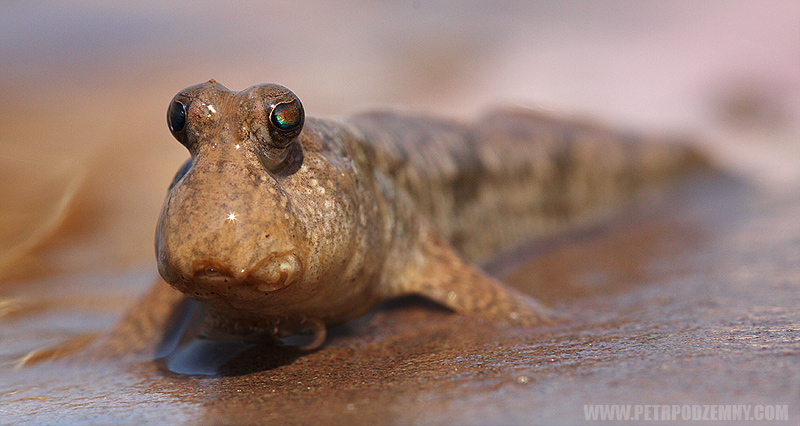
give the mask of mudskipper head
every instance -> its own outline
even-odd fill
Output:
[[[246,316],[253,312],[264,312],[264,299],[283,303],[281,292],[303,283],[309,247],[306,241],[306,229],[296,213],[292,198],[281,188],[281,180],[298,170],[303,160],[298,138],[303,128],[305,117],[302,104],[291,91],[279,85],[258,85],[241,92],[232,92],[212,80],[183,90],[174,97],[168,108],[167,121],[172,135],[189,150],[191,157],[175,177],[162,208],[156,235],[156,250],[159,272],[166,281],[179,290],[221,311],[237,311]]]

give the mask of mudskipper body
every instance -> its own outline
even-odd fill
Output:
[[[376,111],[338,120],[307,117],[299,98],[282,86],[266,84],[234,93],[213,80],[179,92],[169,105],[167,119],[171,133],[192,155],[180,169],[170,186],[158,223],[156,246],[159,273],[163,279],[124,320],[106,343],[114,352],[139,351],[152,347],[190,298],[200,306],[201,335],[271,342],[297,333],[314,336],[306,348],[316,348],[324,342],[326,329],[360,316],[382,300],[413,293],[427,297],[463,315],[529,327],[547,320],[547,310],[533,299],[484,274],[475,264],[539,236],[601,216],[649,189],[704,163],[703,157],[687,145],[639,139],[589,123],[554,118],[540,112],[517,108],[493,111],[471,124],[410,114]]]

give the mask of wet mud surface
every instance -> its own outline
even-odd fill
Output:
[[[343,2],[339,5],[228,2],[206,8],[146,1],[134,4],[7,2],[0,6],[0,192],[0,424],[356,424],[485,425],[584,424],[584,404],[787,404],[789,421],[768,424],[796,424],[800,418],[800,108],[798,2],[536,2],[464,3],[462,7],[432,2]],[[68,340],[77,345],[109,330],[156,278],[152,237],[166,187],[188,154],[170,138],[164,118],[169,99],[181,88],[214,78],[236,90],[267,81],[284,84],[301,97],[309,115],[338,116],[376,105],[398,105],[412,111],[470,119],[492,105],[513,103],[596,118],[602,123],[628,125],[636,133],[686,132],[704,142],[718,164],[738,180],[697,179],[663,202],[594,228],[533,242],[520,252],[499,255],[486,270],[551,306],[559,321],[530,329],[506,328],[457,316],[423,299],[409,298],[385,303],[362,318],[333,330],[322,349],[303,354],[276,348],[194,342],[168,358],[42,363],[16,369],[20,358]]]
[[[529,329],[504,328],[455,315],[423,299],[407,298],[385,303],[363,318],[333,330],[325,347],[308,354],[278,348],[200,343],[166,359],[84,364],[47,363],[3,373],[0,406],[11,423],[143,423],[152,422],[214,424],[504,424],[573,423],[585,421],[583,404],[789,404],[791,418],[796,419],[800,392],[800,289],[797,285],[800,263],[800,196],[770,199],[734,182],[700,181],[658,209],[635,213],[613,224],[532,245],[524,255],[508,256],[500,272],[506,281],[544,300],[559,315],[555,324]],[[44,315],[22,315],[18,321],[4,321],[1,328],[6,338],[20,328],[46,341],[48,318]],[[4,344],[1,356],[8,361],[34,339],[17,336],[16,344]],[[97,320],[84,311],[62,306],[72,313],[73,331]],[[141,271],[128,279],[143,279]]]

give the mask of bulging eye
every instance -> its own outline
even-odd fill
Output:
[[[172,133],[180,133],[184,129],[186,122],[186,112],[185,105],[181,102],[175,99],[170,105],[167,114],[167,119],[169,128]]]
[[[287,92],[282,94],[284,99],[274,100],[269,114],[269,124],[270,144],[272,149],[276,149],[283,150],[289,147],[301,132],[304,122],[304,111],[301,101],[286,89],[282,88]]]
[[[303,124],[304,114],[302,106],[299,101],[299,100],[295,99],[290,102],[281,103],[276,105],[272,110],[270,116],[271,123],[278,129],[285,131],[290,131],[294,130]]]
[[[254,147],[265,169],[272,173],[280,173],[290,162],[300,158],[301,146],[297,141],[303,129],[305,118],[304,108],[297,96],[284,86],[273,84],[255,85],[241,93],[243,99],[243,111],[251,113],[245,117],[250,122],[250,129],[253,139],[257,142]]]

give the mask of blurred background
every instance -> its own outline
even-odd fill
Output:
[[[212,2],[32,1],[0,0],[0,412],[12,420],[84,424],[93,416],[98,423],[209,421],[205,408],[217,401],[225,422],[289,418],[326,408],[366,424],[365,411],[352,411],[348,388],[375,398],[372,414],[397,416],[399,424],[439,411],[439,424],[482,418],[527,425],[544,411],[555,421],[582,418],[581,404],[601,401],[647,403],[784,403],[798,404],[797,329],[800,187],[800,7],[799,1],[497,1],[436,2],[421,0]],[[574,332],[546,329],[532,338],[508,332],[458,340],[461,330],[441,345],[452,349],[435,359],[429,341],[443,336],[435,321],[409,322],[407,334],[392,335],[403,320],[378,322],[360,351],[345,351],[351,370],[343,369],[336,351],[320,351],[285,369],[209,382],[173,379],[170,374],[140,375],[126,367],[69,371],[58,364],[14,371],[10,366],[33,351],[62,343],[67,338],[108,330],[157,277],[153,247],[155,225],[168,184],[188,154],[168,133],[165,117],[168,103],[179,90],[212,78],[236,91],[267,81],[286,85],[300,97],[308,115],[343,116],[360,109],[387,105],[470,120],[492,105],[512,103],[583,117],[645,134],[671,132],[694,135],[722,166],[759,190],[760,199],[678,212],[677,226],[633,227],[632,238],[582,245],[575,256],[566,246],[523,271],[520,283],[559,282],[607,275],[603,258],[621,259],[621,275],[607,274],[609,283],[647,270],[639,289],[566,303],[566,312],[576,318]],[[391,357],[401,345],[417,367],[395,372]],[[705,233],[683,223],[693,213],[719,226]],[[288,389],[269,400],[261,399],[273,376]],[[647,254],[672,245],[678,259]],[[324,392],[306,392],[306,383],[316,380]],[[365,383],[355,378],[362,371],[378,372]],[[422,377],[432,377],[426,394],[419,394]],[[692,240],[710,240],[692,249]],[[731,211],[746,219],[732,222]]]
[[[798,183],[800,151],[800,3],[796,1],[725,1],[437,2],[410,0],[406,1],[133,2],[3,1],[0,9],[0,280],[20,283],[55,274],[139,269],[155,276],[152,242],[156,219],[169,181],[188,154],[167,132],[164,113],[171,97],[183,88],[213,78],[235,91],[266,81],[284,84],[298,94],[308,114],[341,116],[369,106],[388,105],[469,119],[497,103],[518,103],[563,113],[583,115],[642,132],[681,131],[705,140],[723,163],[769,190],[784,190]]]

